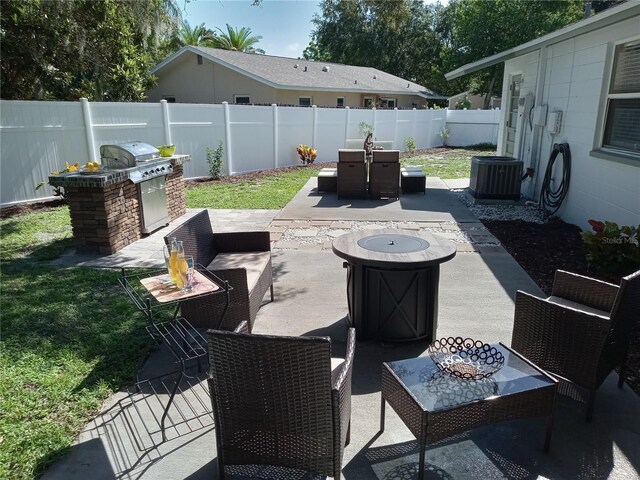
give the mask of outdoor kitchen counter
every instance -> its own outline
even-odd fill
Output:
[[[136,241],[154,229],[159,228],[186,213],[185,188],[183,174],[183,163],[190,160],[190,155],[175,155],[138,163],[136,166],[120,169],[108,169],[94,173],[72,172],[49,177],[49,183],[53,186],[63,187],[70,213],[74,244],[77,251],[109,255]],[[150,223],[144,213],[148,211],[143,192],[158,190],[158,180],[166,195],[166,209],[161,214],[159,218]],[[161,171],[163,165],[166,171]]]
[[[76,171],[49,176],[49,184],[54,187],[103,187],[129,180],[131,170],[139,170],[141,166],[124,169],[102,169],[94,173]],[[179,154],[168,157],[163,157],[144,163],[144,167],[149,168],[156,164],[162,163],[170,161],[173,167],[179,166],[191,160],[191,156]]]

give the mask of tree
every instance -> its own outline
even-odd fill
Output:
[[[373,67],[424,85],[430,85],[432,70],[432,62],[438,58],[439,45],[433,29],[432,7],[424,4],[421,0],[402,0],[390,2],[381,2],[373,0],[325,0],[320,3],[321,14],[314,17],[315,28],[310,49],[315,44],[318,51],[328,60],[339,63]]]
[[[264,50],[254,47],[254,45],[262,39],[262,36],[251,36],[252,32],[250,28],[246,27],[239,29],[234,28],[227,24],[226,25],[227,32],[225,32],[218,28],[220,35],[218,35],[213,43],[216,48],[239,51],[247,53],[254,53],[265,54]]]
[[[441,61],[451,70],[460,66],[509,49],[579,20],[583,17],[583,0],[494,0],[490,1],[478,0],[453,0],[440,13],[443,17],[441,42],[443,46]],[[501,91],[504,65],[500,64],[475,73],[468,77],[468,86],[476,92],[485,94],[485,108],[487,108],[492,94]]]
[[[330,58],[328,53],[321,50],[315,42],[312,39],[309,44],[303,51],[303,58],[307,60],[318,61],[329,61]]]
[[[0,93],[3,99],[53,99],[70,100],[86,97],[92,100],[124,101],[141,100],[154,82],[149,70],[160,58],[159,46],[163,38],[168,38],[177,27],[177,20],[180,12],[173,0],[100,0],[15,0],[10,2],[1,2],[0,25],[1,84]]]
[[[210,47],[214,46],[216,38],[216,36],[213,30],[206,28],[204,23],[201,24],[192,28],[187,21],[183,21],[181,27],[177,33],[176,38],[176,44],[178,49],[186,45]]]

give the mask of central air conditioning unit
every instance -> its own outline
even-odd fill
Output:
[[[500,199],[519,200],[520,196],[521,178],[523,170],[523,162],[512,157],[496,156],[472,156],[469,191],[476,199]]]

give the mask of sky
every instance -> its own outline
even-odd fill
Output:
[[[267,55],[282,56],[295,58],[302,57],[303,50],[308,46],[314,25],[311,23],[314,13],[319,13],[318,0],[263,0],[261,7],[254,7],[251,0],[191,0],[185,7],[184,17],[192,27],[204,23],[206,27],[215,30],[219,27],[226,32],[226,23],[235,28],[250,27],[253,35],[259,35],[263,38],[256,46],[263,49]],[[424,0],[428,3],[435,3],[436,0]],[[439,0],[445,5],[449,0]]]

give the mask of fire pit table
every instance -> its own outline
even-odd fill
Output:
[[[398,230],[363,230],[349,233],[336,238],[333,243],[333,253],[347,261],[343,264],[347,270],[347,296],[350,320],[356,330],[357,340],[402,341],[426,339],[430,342],[434,341],[437,323],[439,276],[440,264],[452,259],[456,253],[456,247],[452,242],[428,233]]]

